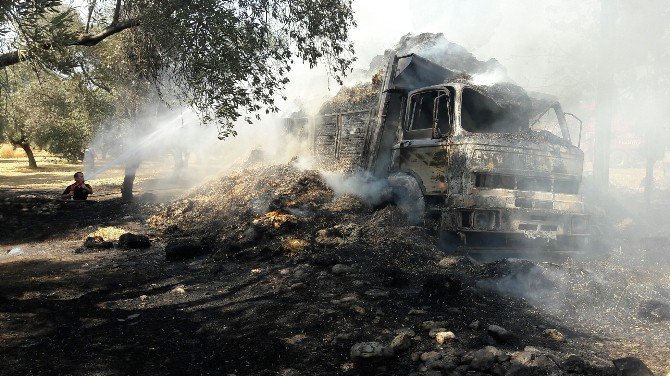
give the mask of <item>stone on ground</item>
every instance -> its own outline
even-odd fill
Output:
[[[408,332],[401,332],[393,339],[390,345],[391,349],[397,352],[401,352],[406,350],[410,348],[412,344],[412,335]]]
[[[621,376],[653,376],[653,374],[650,370],[640,359],[633,357],[626,357],[613,360],[614,365],[617,371],[617,374]]]
[[[436,333],[435,338],[437,343],[440,344],[444,344],[448,342],[452,341],[456,339],[456,337],[454,333],[450,331],[446,331],[446,332],[443,331],[441,332]]]
[[[363,342],[354,344],[350,350],[350,356],[351,360],[355,362],[359,362],[379,360],[383,358],[387,358],[393,356],[393,350],[389,347],[385,346],[378,342]]]
[[[181,239],[168,242],[165,247],[165,257],[166,261],[176,261],[189,259],[206,254],[210,249],[199,241],[195,239]]]
[[[336,264],[331,268],[331,272],[336,275],[342,275],[349,274],[353,271],[353,267],[347,265],[341,264]]]
[[[515,336],[510,332],[504,328],[497,325],[489,325],[487,328],[487,333],[495,340],[499,342],[508,342],[513,340]]]
[[[119,247],[127,249],[133,249],[146,248],[150,247],[151,243],[150,239],[145,235],[129,233],[125,233],[120,236],[118,242]]]
[[[564,335],[559,331],[556,329],[548,329],[544,330],[543,335],[548,338],[558,342],[563,342],[566,340]]]
[[[113,243],[110,241],[106,241],[100,236],[89,236],[91,237],[87,237],[84,243],[84,247],[86,248],[93,249],[108,249],[113,247]]]
[[[490,369],[495,365],[499,358],[501,358],[504,354],[502,351],[495,347],[491,346],[487,346],[479,350],[471,352],[466,355],[464,360],[469,360],[470,368],[477,371],[486,371]]]

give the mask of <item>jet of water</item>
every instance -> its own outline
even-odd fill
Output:
[[[173,140],[176,133],[183,129],[184,119],[194,114],[191,111],[185,111],[165,122],[158,124],[158,128],[147,134],[138,138],[125,137],[122,143],[123,151],[119,154],[99,167],[92,171],[84,171],[88,180],[93,180],[110,169],[131,162],[140,160],[145,156],[169,144],[166,140]],[[92,161],[86,158],[92,158],[92,153],[86,153],[84,161],[84,166],[92,166]]]

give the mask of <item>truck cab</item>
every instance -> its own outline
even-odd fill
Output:
[[[404,173],[416,179],[429,211],[438,213],[442,231],[456,235],[469,246],[515,246],[529,239],[569,247],[583,243],[587,236],[587,220],[579,191],[583,165],[583,152],[572,142],[565,115],[559,103],[554,101],[532,101],[523,96],[515,96],[510,88],[500,87],[493,89],[472,85],[463,80],[412,90],[401,97],[403,104],[392,150],[390,171]]]

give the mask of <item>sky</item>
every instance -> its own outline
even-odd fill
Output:
[[[593,44],[597,43],[600,0],[420,0],[352,0],[357,25],[350,34],[358,59],[353,68],[366,70],[371,59],[396,44],[401,37],[407,33],[418,34],[424,32],[443,33],[449,41],[462,45],[481,60],[495,58],[507,68],[509,75],[514,81],[527,89],[546,92],[562,97],[571,97],[579,77],[570,73],[592,64],[594,51]],[[288,89],[289,101],[284,107],[289,112],[293,110],[294,99],[317,102],[335,94],[340,87],[328,76],[322,66],[312,70],[304,64],[294,69]],[[85,15],[87,0],[69,0],[76,7]]]

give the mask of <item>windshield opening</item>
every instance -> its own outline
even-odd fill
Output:
[[[406,130],[411,131],[432,131],[435,127],[433,137],[443,137],[451,134],[453,126],[453,88],[433,90],[413,94],[410,100]]]
[[[437,129],[437,136],[443,136],[450,135],[452,131],[453,123],[453,114],[452,107],[453,96],[444,91],[441,91],[438,97],[438,101],[436,110],[435,114],[435,118]]]
[[[462,95],[461,124],[466,131],[480,133],[512,133],[519,132],[527,128],[527,121],[525,122],[510,108],[504,108],[497,104],[494,100],[489,97],[484,95],[473,89],[465,88]]]
[[[550,107],[531,123],[531,129],[537,131],[543,131],[548,132],[558,137],[564,138],[563,133],[558,119],[558,115],[554,107]]]

